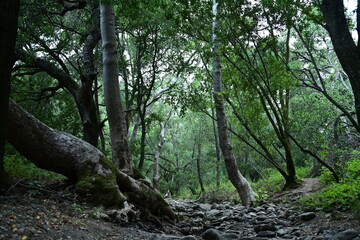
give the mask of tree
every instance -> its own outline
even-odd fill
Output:
[[[213,82],[214,94],[213,94],[215,105],[218,128],[219,140],[220,147],[225,161],[226,169],[230,180],[236,189],[238,193],[243,204],[247,207],[251,206],[254,199],[255,195],[250,185],[240,172],[237,166],[237,163],[230,143],[228,137],[228,133],[226,116],[225,112],[224,99],[222,95],[222,90],[221,69],[219,53],[219,43],[217,38],[218,26],[218,21],[217,17],[218,11],[218,4],[216,0],[213,0],[213,32],[212,36],[213,52]]]
[[[14,102],[10,100],[9,115],[9,129],[7,137],[8,141],[23,155],[37,166],[41,168],[61,174],[69,178],[75,185],[76,192],[90,202],[107,207],[114,206],[122,208],[125,201],[129,201],[141,209],[149,210],[152,214],[160,216],[166,216],[173,220],[176,217],[170,207],[154,189],[140,181],[134,179],[121,171],[97,149],[90,144],[72,135],[52,129],[38,120],[19,106]]]
[[[320,6],[320,8],[324,16],[326,24],[325,27],[329,34],[336,54],[344,70],[348,76],[350,81],[354,97],[355,103],[355,109],[357,117],[357,122],[360,123],[360,54],[359,50],[360,46],[359,41],[357,45],[355,43],[353,39],[349,30],[349,25],[344,12],[345,11],[344,7],[343,0],[323,0]],[[357,22],[356,22],[358,37],[360,32],[359,26],[360,28],[360,6],[358,5],[356,10],[357,18]]]
[[[60,90],[65,89],[73,98],[77,108],[81,121],[83,134],[82,138],[96,147],[97,146],[101,129],[98,106],[95,100],[98,89],[96,85],[98,76],[94,52],[100,39],[99,18],[99,4],[91,0],[87,1],[82,0],[75,3],[61,4],[63,2],[33,1],[29,1],[28,7],[28,11],[24,11],[20,24],[21,31],[19,32],[20,40],[16,50],[16,57],[22,62],[17,65],[15,74],[21,77],[28,76],[34,77],[43,72],[47,74],[48,86],[40,91],[37,101],[54,96]],[[52,83],[52,79],[56,80],[57,84]],[[83,9],[89,7],[89,12]],[[30,24],[28,19],[31,19]]]
[[[19,0],[5,0],[0,2],[0,117],[0,186],[0,193],[4,192],[10,185],[10,180],[5,171],[3,162],[4,152],[4,148],[6,137],[8,114],[9,101],[10,87],[10,79],[11,75],[12,67],[14,63],[14,51],[18,26],[18,14],[19,10],[20,2]]]
[[[101,17],[100,25],[101,31],[103,51],[103,62],[104,94],[106,107],[110,129],[110,133],[113,161],[121,170],[131,175],[133,174],[133,164],[128,142],[127,137],[127,129],[125,119],[125,115],[121,101],[119,84],[118,79],[118,74],[116,42],[115,23],[115,17],[114,6],[110,3],[101,3],[100,7]]]

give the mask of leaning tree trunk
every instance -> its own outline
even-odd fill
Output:
[[[118,78],[118,68],[116,47],[115,18],[114,8],[111,0],[106,3],[101,3],[100,8],[100,24],[103,52],[103,67],[104,89],[105,104],[109,123],[112,149],[113,162],[123,171],[129,174],[133,175],[133,162],[129,147],[127,136],[127,130],[125,118],[125,113],[122,106]]]
[[[360,54],[360,44],[356,45],[353,38],[352,38],[344,11],[345,11],[344,7],[343,0],[323,0],[320,8],[324,16],[326,24],[326,29],[329,33],[336,54],[344,70],[348,76],[352,89],[354,97],[355,103],[355,107],[358,123],[360,123]],[[360,17],[357,15],[357,26],[358,34],[360,31],[359,29],[360,25]],[[357,7],[357,14],[359,14],[359,9],[359,4]]]
[[[9,104],[10,84],[10,80],[12,67],[14,63],[14,51],[16,39],[17,31],[19,6],[20,4],[19,0],[2,0],[0,3],[0,73],[0,193],[6,191],[10,187],[11,183],[10,179],[6,173],[4,167],[3,156],[4,158],[4,148],[6,136],[7,124],[8,108]]]
[[[126,200],[132,203],[136,206],[148,210],[155,215],[168,217],[174,219],[175,215],[169,206],[155,190],[141,182],[134,179],[122,172],[96,148],[90,144],[72,135],[50,128],[25,111],[14,102],[10,100],[9,109],[9,122],[7,139],[18,151],[38,167],[61,174],[67,177],[76,184],[75,187],[77,193],[85,197],[87,201],[107,207],[113,206],[122,207]]]
[[[222,92],[221,67],[220,62],[219,51],[218,47],[219,43],[217,38],[218,26],[218,21],[217,17],[218,11],[218,4],[216,0],[213,0],[213,32],[212,36],[213,52],[213,77],[214,99],[215,104],[218,128],[219,140],[220,147],[222,151],[225,162],[225,164],[229,179],[232,183],[236,189],[238,193],[243,204],[247,207],[251,206],[253,201],[255,197],[255,193],[248,182],[243,176],[240,172],[238,168],[236,159],[233,152],[232,147],[228,139],[227,122],[225,112],[224,100],[221,94]]]

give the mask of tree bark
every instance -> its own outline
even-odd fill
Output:
[[[125,118],[125,113],[122,106],[120,92],[118,76],[117,55],[116,48],[115,17],[114,8],[111,1],[107,4],[103,3],[100,6],[100,11],[101,17],[100,26],[102,39],[103,55],[103,67],[104,89],[105,104],[109,123],[113,162],[123,171],[131,175],[133,174],[133,162],[129,147],[127,136],[127,130]]]
[[[155,215],[160,216],[166,216],[171,219],[175,218],[173,211],[169,206],[155,190],[142,182],[134,179],[122,172],[97,149],[90,144],[76,137],[66,133],[58,131],[47,126],[28,113],[14,102],[10,100],[9,117],[9,129],[7,137],[8,141],[23,155],[31,161],[38,167],[61,174],[67,177],[76,184],[75,189],[78,194],[84,197],[89,202],[107,207],[114,206],[123,207],[126,200],[141,208],[146,209]]]
[[[212,121],[213,127],[214,139],[216,154],[216,186],[219,187],[220,187],[220,164],[221,160],[220,153],[218,138],[218,135],[216,129],[216,123],[214,115],[215,115],[213,108],[212,110]]]
[[[8,113],[9,102],[10,86],[10,80],[12,67],[14,63],[14,51],[16,40],[17,31],[18,25],[18,16],[20,1],[18,0],[4,0],[0,2],[0,193],[4,192],[10,187],[11,183],[10,179],[6,172],[5,172],[3,159],[4,157],[4,149],[6,137]]]
[[[360,54],[359,49],[356,45],[351,35],[344,11],[344,7],[343,0],[323,0],[321,6],[321,10],[324,16],[326,23],[326,28],[329,33],[336,54],[344,70],[348,76],[350,81],[354,97],[355,103],[355,107],[357,118],[357,122],[360,123]],[[357,6],[358,10],[360,6]]]
[[[255,194],[247,180],[243,176],[240,172],[238,168],[236,160],[234,155],[233,150],[228,138],[227,127],[227,123],[225,111],[224,99],[221,94],[222,94],[221,66],[220,62],[219,51],[219,43],[217,38],[218,26],[218,21],[217,17],[218,13],[218,4],[216,0],[213,0],[213,32],[212,36],[213,52],[213,85],[214,93],[213,95],[215,104],[218,128],[219,140],[220,147],[222,151],[224,157],[226,169],[230,180],[236,189],[238,193],[243,204],[247,207],[251,206],[255,198]]]
[[[153,180],[153,185],[155,189],[159,190],[160,188],[159,184],[160,176],[159,170],[160,162],[160,157],[162,149],[165,139],[165,123],[161,121],[160,126],[159,143],[158,143],[155,154],[154,155]]]
[[[201,142],[200,135],[198,140],[197,141],[197,145],[196,143],[198,150],[196,161],[197,169],[198,180],[200,187],[201,193],[205,193],[205,190],[202,177],[201,168],[201,157],[202,153],[201,148]]]

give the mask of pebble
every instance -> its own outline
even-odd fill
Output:
[[[301,215],[300,213],[299,218],[304,221],[308,221],[314,219],[316,216],[315,212],[307,212],[302,214]]]

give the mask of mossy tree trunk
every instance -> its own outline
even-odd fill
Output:
[[[159,216],[166,216],[173,220],[175,217],[173,211],[161,196],[152,188],[122,172],[96,148],[90,144],[72,135],[50,128],[17,105],[14,101],[10,100],[9,111],[9,122],[7,139],[17,150],[37,166],[41,168],[61,174],[67,177],[76,184],[76,192],[80,195],[85,197],[87,201],[107,207],[114,206],[123,207],[125,201],[129,201],[139,208],[147,209],[153,214]]]

